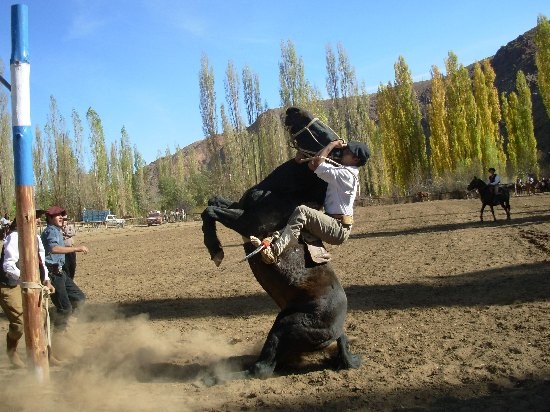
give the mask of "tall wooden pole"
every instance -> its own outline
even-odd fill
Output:
[[[30,115],[30,70],[28,40],[28,9],[26,5],[12,5],[11,12],[12,53],[10,58],[12,117],[14,159],[17,213],[16,214],[20,257],[19,261],[21,272],[21,286],[23,302],[25,340],[28,358],[32,361],[36,377],[40,381],[49,381],[49,368],[42,316],[41,299],[42,290],[40,284],[38,253],[36,235],[36,224],[34,198],[34,184],[32,154],[33,139]]]

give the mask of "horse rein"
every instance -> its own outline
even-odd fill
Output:
[[[313,133],[311,131],[309,127],[316,122],[320,122],[326,127],[331,130],[338,139],[344,141],[339,136],[330,126],[326,125],[319,120],[319,118],[313,118],[310,122],[296,133],[291,133],[292,142],[289,142],[290,147],[298,150],[307,155],[314,155],[316,152],[305,150],[301,148],[295,144],[296,140],[296,137],[302,133],[306,130],[308,131],[311,137],[319,146],[321,148],[326,147],[320,143]]]

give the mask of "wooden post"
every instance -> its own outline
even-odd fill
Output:
[[[44,333],[41,303],[41,293],[38,254],[36,235],[36,224],[34,198],[34,184],[32,154],[33,135],[31,127],[30,110],[30,67],[28,49],[28,9],[26,5],[12,5],[11,12],[12,53],[10,61],[13,140],[16,198],[16,214],[20,256],[19,261],[21,272],[21,290],[23,302],[25,340],[28,358],[32,361],[37,379],[42,382],[49,380],[49,366],[47,354],[47,346]]]

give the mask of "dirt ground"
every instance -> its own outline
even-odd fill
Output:
[[[77,281],[88,297],[88,304],[65,334],[53,333],[54,352],[67,363],[50,369],[50,382],[40,385],[32,372],[10,369],[6,356],[0,356],[0,409],[4,411],[223,411],[256,410],[285,411],[311,410],[420,411],[550,411],[550,193],[511,198],[513,220],[506,222],[502,210],[497,210],[497,222],[479,222],[480,200],[450,200],[358,208],[351,239],[340,247],[329,247],[335,268],[348,295],[347,334],[353,338],[351,350],[363,356],[361,369],[338,371],[328,368],[329,353],[311,354],[298,363],[282,367],[270,380],[236,380],[208,388],[200,378],[209,372],[249,365],[257,357],[278,309],[254,279],[247,264],[238,262],[244,257],[240,236],[220,226],[219,231],[227,259],[216,269],[202,244],[201,222],[172,223],[154,227],[131,227],[78,232],[76,242],[88,245],[89,255],[78,254]],[[5,335],[8,321],[0,315],[0,334]]]

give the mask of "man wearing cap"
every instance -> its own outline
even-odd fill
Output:
[[[357,193],[359,181],[359,167],[364,165],[370,156],[367,146],[363,142],[351,141],[346,145],[340,140],[331,142],[317,153],[315,157],[309,162],[309,166],[320,178],[328,183],[324,205],[324,212],[302,205],[297,207],[291,216],[287,224],[280,234],[263,240],[265,248],[260,252],[264,262],[270,264],[275,263],[284,250],[293,239],[298,239],[303,228],[326,243],[336,245],[341,244],[347,240],[350,234],[353,221],[353,205]],[[331,151],[338,148],[344,148],[341,163],[337,166],[326,161],[327,157]],[[257,238],[251,236],[251,242],[258,247],[262,242]]]
[[[88,250],[86,246],[70,247],[65,246],[62,230],[64,218],[67,215],[65,209],[59,206],[51,206],[46,212],[47,226],[41,236],[45,250],[45,262],[50,274],[51,281],[57,291],[52,297],[52,301],[56,307],[58,316],[56,316],[55,323],[61,329],[65,328],[69,317],[77,307],[85,301],[85,295],[82,291],[67,274],[63,269],[65,261],[65,253],[82,252],[86,254]]]

